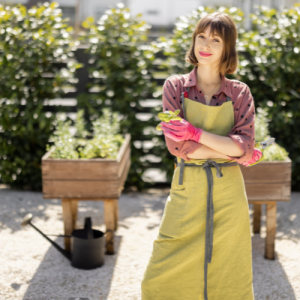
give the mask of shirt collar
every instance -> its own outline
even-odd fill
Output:
[[[215,95],[219,95],[222,92],[224,92],[227,96],[232,97],[230,86],[230,80],[223,75],[222,76],[222,82],[221,86],[219,90]],[[189,87],[196,86],[197,82],[196,71],[197,73],[197,67],[195,66],[193,70],[189,73],[187,75],[187,79],[185,83],[184,82],[184,87]]]

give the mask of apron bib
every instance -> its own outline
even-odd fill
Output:
[[[179,157],[175,157],[176,166],[172,179],[170,193],[167,199],[157,238],[153,244],[153,251],[141,284],[143,300],[253,300],[252,267],[252,251],[250,223],[247,198],[242,174],[238,163],[228,159],[191,159],[188,163]],[[220,106],[209,106],[184,97],[182,92],[182,106],[184,118],[194,126],[218,135],[227,136],[234,125],[234,114],[232,102],[230,97]]]

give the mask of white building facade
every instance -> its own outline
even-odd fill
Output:
[[[153,0],[149,1],[141,0],[57,0],[63,12],[64,17],[69,17],[71,25],[74,25],[75,17],[76,5],[79,5],[79,17],[80,23],[85,19],[90,16],[94,17],[97,20],[104,14],[106,10],[113,7],[118,3],[122,3],[129,8],[131,13],[134,15],[141,13],[144,19],[148,24],[159,27],[172,27],[174,24],[177,17],[188,13],[200,6],[235,6],[243,10],[246,18],[245,22],[245,28],[249,29],[250,22],[247,18],[249,14],[254,12],[254,5],[262,5],[280,10],[285,7],[290,7],[299,1],[295,0]],[[15,4],[20,3],[25,5],[29,2],[27,0],[0,0],[0,4]],[[36,0],[30,0],[29,1],[33,2]]]

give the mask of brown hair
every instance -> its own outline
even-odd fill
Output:
[[[204,32],[207,27],[211,26],[211,35],[215,34],[220,36],[224,42],[224,46],[222,55],[220,60],[219,71],[221,75],[230,74],[234,73],[236,71],[238,64],[238,55],[236,50],[237,30],[235,24],[233,20],[229,15],[224,13],[215,12],[207,15],[198,21],[192,36],[193,41],[188,51],[186,52],[185,61],[190,63],[193,65],[198,66],[198,61],[194,53],[195,39],[198,34]]]

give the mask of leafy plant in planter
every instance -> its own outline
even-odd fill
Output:
[[[123,135],[119,134],[120,128],[117,112],[112,113],[107,107],[103,111],[103,116],[92,122],[93,128],[93,135],[85,129],[85,122],[83,116],[84,111],[79,109],[75,125],[76,133],[72,135],[71,121],[69,120],[65,121],[61,119],[57,119],[57,128],[54,133],[49,140],[55,144],[51,146],[47,143],[47,151],[51,151],[51,158],[60,159],[82,159],[99,158],[116,159],[120,147],[124,141]]]
[[[63,85],[71,85],[75,83],[74,72],[80,65],[73,57],[73,52],[78,43],[72,40],[70,34],[73,30],[62,17],[62,13],[55,2],[50,4],[46,2],[33,7],[27,11],[25,6],[19,5],[12,7],[0,5],[0,64],[1,68],[0,77],[0,176],[2,183],[7,184],[14,188],[27,188],[40,191],[42,187],[41,168],[41,158],[45,152],[47,142],[54,129],[53,122],[55,117],[49,112],[45,112],[44,101],[59,97],[63,92]],[[58,68],[58,64],[65,64],[64,68]]]
[[[255,140],[258,141],[264,141],[270,138],[269,130],[268,125],[269,127],[269,121],[267,117],[268,113],[268,112],[267,108],[262,108],[258,107],[257,112],[255,120]],[[262,161],[266,160],[267,161],[284,161],[288,158],[288,154],[289,154],[285,149],[278,144],[277,143],[273,143],[267,147],[264,152],[264,157]]]

